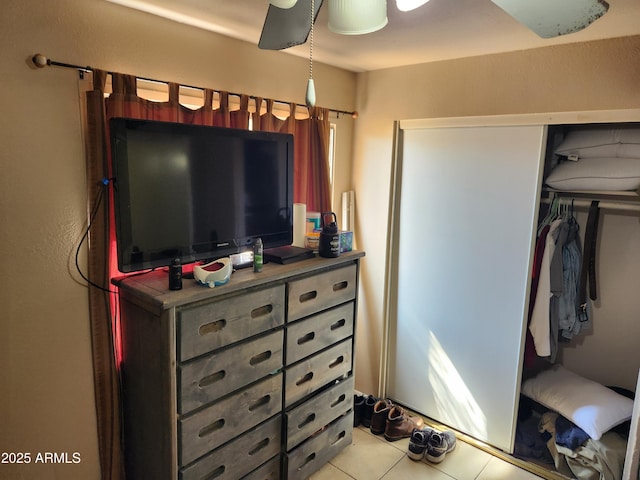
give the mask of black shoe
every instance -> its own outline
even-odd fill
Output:
[[[371,395],[365,396],[365,399],[362,414],[361,422],[364,427],[370,428],[371,424],[371,418],[372,420],[374,406],[379,399]]]
[[[354,394],[353,405],[354,416],[353,419],[353,426],[354,428],[358,426],[362,423],[362,418],[365,405],[365,396],[363,395]]]

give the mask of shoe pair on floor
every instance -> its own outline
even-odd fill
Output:
[[[421,429],[416,428],[412,433],[409,443],[407,454],[410,459],[420,461],[424,458],[433,463],[439,463],[443,461],[446,454],[451,452],[455,449],[456,443],[456,439],[455,435],[452,431],[448,430],[441,432],[429,427],[425,427]]]
[[[373,411],[374,406],[379,399],[372,395],[366,395],[354,394],[354,421],[353,426],[356,427],[362,424],[365,428],[370,428]]]
[[[386,441],[395,441],[404,438],[410,437],[415,429],[421,429],[424,425],[423,419],[419,417],[412,417],[407,414],[402,407],[393,404],[390,400],[384,399],[378,399],[372,396],[368,396],[365,398],[359,398],[355,395],[354,400],[354,410],[357,412],[354,416],[354,426],[357,426],[355,418],[359,416],[361,422],[365,427],[369,427],[371,432],[375,435],[379,435],[384,434]],[[357,414],[360,404],[361,414]]]

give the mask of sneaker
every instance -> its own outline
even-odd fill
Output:
[[[405,438],[410,437],[415,429],[422,429],[424,422],[422,418],[418,416],[412,417],[408,416],[404,410],[399,406],[393,406],[389,412],[384,433],[385,439],[388,441],[396,441]]]
[[[427,460],[433,463],[439,463],[443,461],[448,450],[449,446],[447,441],[446,436],[441,433],[433,433],[430,438],[427,447],[425,457]],[[455,448],[455,441],[452,447]]]
[[[447,448],[446,453],[450,453],[451,452],[455,449],[456,445],[456,437],[453,431],[449,430],[444,430],[446,431],[441,432],[441,436],[443,436],[447,443]]]
[[[407,454],[409,458],[416,461],[420,461],[424,458],[428,443],[431,436],[435,431],[431,427],[426,427],[422,429],[414,429],[409,442]]]
[[[373,410],[372,417],[370,423],[370,431],[375,435],[379,435],[384,433],[386,428],[386,424],[389,413],[393,405],[391,401],[383,399],[376,401]]]

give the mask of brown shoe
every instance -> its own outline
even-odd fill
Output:
[[[375,435],[379,435],[385,432],[388,415],[393,405],[389,400],[382,399],[377,401],[373,408],[373,412],[371,420],[370,429],[371,433]]]
[[[409,417],[401,407],[397,406],[393,406],[389,412],[384,433],[385,439],[389,441],[394,441],[409,437],[411,436],[414,429],[421,429],[425,423],[420,416],[413,417]]]

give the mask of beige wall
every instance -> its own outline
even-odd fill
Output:
[[[402,119],[451,117],[638,108],[640,104],[640,64],[637,60],[640,47],[640,36],[620,39],[562,46],[398,68],[359,74],[357,109],[361,115],[355,125],[353,175],[358,205],[356,223],[358,248],[367,251],[361,280],[362,294],[360,299],[357,347],[357,389],[370,392],[378,391],[380,344],[383,333],[384,282],[387,245],[387,226],[393,141],[393,121]],[[607,222],[613,228],[608,235],[626,238],[636,247],[633,255],[629,247],[625,248],[625,262],[640,266],[638,217],[623,220],[624,230],[617,230],[615,219]],[[618,319],[618,309],[625,312],[622,326],[637,325],[637,307],[632,303],[638,292],[637,282],[625,286],[622,295],[617,295],[614,303],[622,299],[611,317]],[[578,355],[600,371],[596,376],[608,373],[611,352],[616,353],[617,361],[625,366],[617,344],[611,342],[608,351],[594,349]],[[601,262],[603,279],[615,277],[614,264]],[[636,371],[626,375],[624,381],[634,388]],[[618,246],[608,242],[604,256],[614,254]],[[600,331],[608,329],[609,318],[601,316]],[[625,278],[637,281],[637,274],[630,273]],[[579,363],[573,351],[569,356]]]
[[[81,463],[74,465],[36,465],[32,456],[32,465],[0,465],[0,478],[87,480],[99,478],[87,291],[74,266],[74,252],[86,225],[86,191],[77,72],[55,67],[38,70],[30,67],[29,58],[39,52],[56,61],[84,65],[148,77],[302,103],[304,98],[309,61],[279,52],[261,51],[255,46],[137,12],[100,0],[4,0],[0,9],[0,128],[2,172],[0,176],[0,255],[2,259],[0,302],[3,306],[0,329],[0,452],[80,452]],[[319,105],[350,111],[355,105],[356,74],[324,65],[315,65],[314,75]],[[348,165],[338,164],[340,190],[351,184]],[[350,154],[351,138],[343,134],[337,149],[346,157]],[[337,120],[343,133],[350,131],[353,120],[344,116]]]

